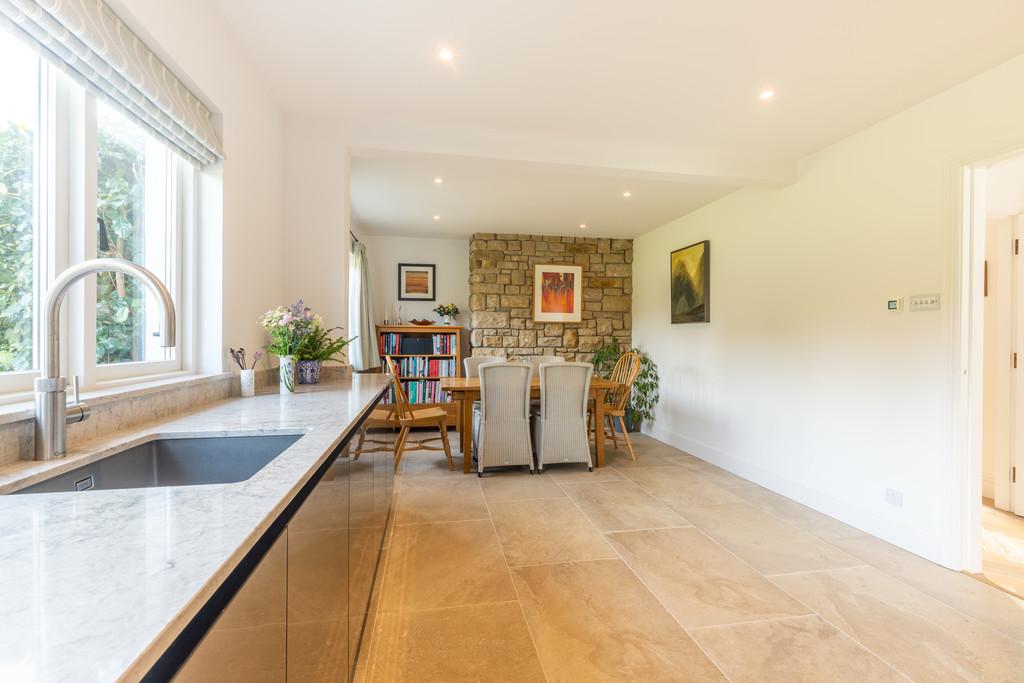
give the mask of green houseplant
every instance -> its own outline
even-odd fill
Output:
[[[635,347],[631,350],[639,355],[641,360],[641,368],[630,394],[630,398],[626,413],[627,428],[631,431],[638,431],[643,421],[652,421],[654,417],[654,410],[660,398],[659,389],[660,380],[657,367],[649,354]],[[599,348],[594,354],[591,360],[597,375],[606,378],[610,376],[616,362],[623,352],[620,346],[613,341]]]
[[[296,353],[298,360],[297,365],[299,384],[314,384],[318,383],[323,362],[331,360],[344,362],[346,358],[343,352],[346,346],[356,338],[346,339],[340,336],[334,337],[332,333],[343,328],[339,327],[326,329],[317,323],[302,339]]]

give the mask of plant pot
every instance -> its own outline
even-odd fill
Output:
[[[322,361],[310,360],[299,360],[297,364],[298,380],[300,384],[315,384],[319,383]]]
[[[255,369],[243,369],[240,374],[240,395],[243,397],[251,397],[255,395]]]
[[[642,420],[638,420],[631,411],[626,411],[626,415],[624,419],[626,430],[631,433],[635,433],[640,432],[642,425]]]
[[[279,377],[280,393],[284,394],[294,392],[296,383],[296,369],[297,357],[293,355],[279,357]]]

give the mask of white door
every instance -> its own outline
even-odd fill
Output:
[[[1006,250],[1010,252],[1012,289],[1011,310],[1013,332],[1011,343],[1011,384],[1012,390],[1009,457],[1001,473],[997,469],[996,507],[1014,512],[1024,517],[1024,268],[1021,263],[1024,258],[1024,214],[1019,214],[1013,218],[1009,229],[1012,241]],[[1000,481],[1004,482],[1003,486],[999,486]]]

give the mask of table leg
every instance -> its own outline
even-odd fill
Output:
[[[605,390],[599,390],[595,392],[595,407],[594,411],[595,433],[594,437],[595,441],[595,467],[605,467],[604,438],[604,412]]]
[[[473,438],[472,421],[472,411],[473,399],[465,392],[462,396],[462,420],[463,428],[460,434],[460,448],[462,452],[464,464],[464,473],[469,474],[472,470],[472,442]]]

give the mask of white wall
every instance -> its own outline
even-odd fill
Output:
[[[379,323],[383,321],[385,304],[393,311],[397,303],[402,303],[404,320],[425,318],[440,322],[440,317],[431,310],[440,304],[454,302],[461,311],[455,322],[464,326],[468,325],[469,271],[469,239],[444,239],[377,236],[356,233],[365,242],[371,267],[371,284],[375,313],[375,320]],[[435,284],[436,302],[398,301],[398,283],[397,268],[399,263],[435,264]]]
[[[209,4],[201,0],[113,0],[110,4],[120,16],[220,114],[226,160],[204,172],[200,187],[201,212],[200,247],[199,333],[201,338],[200,371],[213,372],[229,366],[226,346],[244,346],[252,351],[261,347],[265,337],[256,322],[261,312],[281,301],[282,263],[280,240],[283,190],[282,119],[279,109],[255,71],[232,42],[228,28]]]
[[[960,562],[954,429],[957,248],[961,165],[1024,147],[1024,58],[1017,58],[805,159],[797,182],[782,189],[744,189],[636,239],[634,269],[634,340],[659,363],[663,387],[652,434],[800,501],[950,567]],[[711,240],[711,324],[669,325],[669,252],[706,237]],[[887,315],[886,297],[935,292],[942,294],[943,310]],[[902,509],[885,504],[886,488],[903,492]]]

